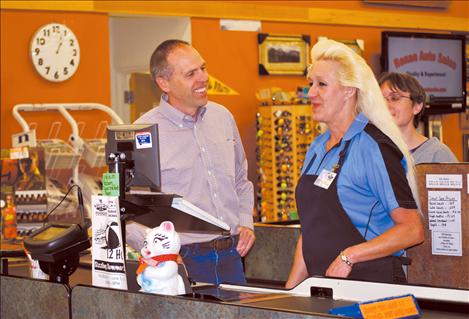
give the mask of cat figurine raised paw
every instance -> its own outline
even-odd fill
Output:
[[[164,221],[157,227],[147,230],[145,238],[144,244],[141,250],[140,264],[137,270],[137,282],[141,287],[140,291],[158,294],[171,295],[176,295],[185,294],[185,286],[182,278],[178,273],[178,268],[177,259],[180,248],[180,239],[178,234],[175,230],[174,225],[168,221]]]

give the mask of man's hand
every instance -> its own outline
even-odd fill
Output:
[[[253,230],[250,229],[246,227],[240,226],[239,227],[239,240],[236,248],[241,257],[244,257],[249,251],[254,243],[255,239],[256,239]]]

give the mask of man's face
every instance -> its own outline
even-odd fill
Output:
[[[196,110],[200,107],[206,105],[208,101],[207,95],[208,75],[205,66],[205,62],[200,55],[194,48],[187,46],[182,46],[177,48],[168,55],[167,59],[169,66],[173,72],[169,79],[161,78],[157,79],[158,83],[163,91],[168,94],[168,103],[186,113],[192,113],[191,110]]]

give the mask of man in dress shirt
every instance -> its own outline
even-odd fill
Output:
[[[205,62],[198,52],[184,40],[167,40],[157,47],[150,60],[150,69],[153,81],[164,91],[159,106],[142,115],[135,123],[158,123],[159,129],[162,192],[182,195],[185,199],[219,219],[227,223],[231,228],[231,237],[221,237],[215,234],[187,233],[180,233],[182,245],[180,254],[191,278],[197,281],[219,284],[223,282],[241,284],[246,283],[241,258],[247,254],[255,240],[252,215],[253,205],[253,185],[247,178],[247,163],[243,147],[235,121],[231,113],[222,105],[208,101],[207,95],[208,77]],[[135,223],[128,223],[126,234],[128,243],[135,248],[140,249],[144,235],[143,226]]]

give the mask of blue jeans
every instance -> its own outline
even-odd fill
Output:
[[[189,277],[197,282],[203,282],[217,284],[223,283],[240,284],[246,284],[246,281],[241,258],[236,248],[238,236],[232,236],[233,240],[230,246],[222,249],[215,247],[207,247],[206,243],[185,245],[181,246],[180,253],[188,272]]]

